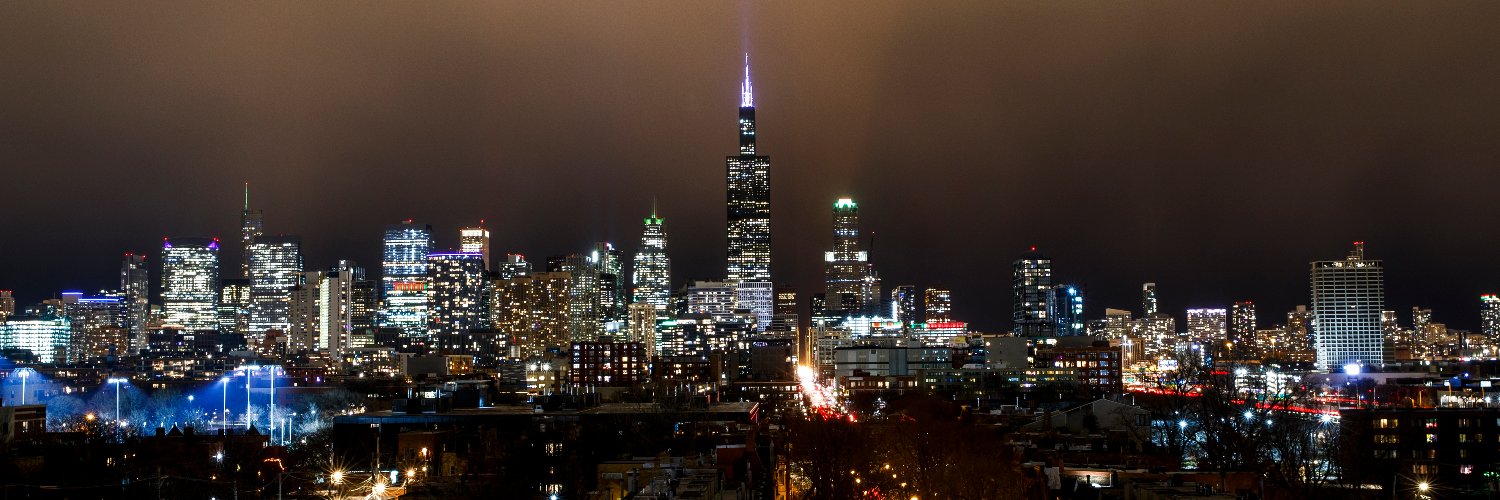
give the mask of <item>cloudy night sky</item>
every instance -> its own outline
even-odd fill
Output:
[[[122,252],[158,253],[163,236],[216,236],[235,243],[244,181],[271,234],[300,234],[309,270],[351,257],[377,274],[382,226],[408,217],[434,226],[439,247],[457,246],[457,227],[487,221],[495,253],[525,253],[533,263],[607,239],[632,254],[654,196],[666,221],[675,283],[724,277],[725,156],[735,153],[742,57],[751,54],[761,152],[772,157],[774,276],[806,295],[822,291],[822,251],[831,245],[831,207],[837,197],[857,199],[864,231],[877,233],[872,259],[885,284],[944,285],[954,289],[956,316],[987,332],[1010,327],[1010,262],[1032,245],[1054,259],[1056,279],[1085,285],[1090,319],[1109,306],[1139,311],[1139,284],[1157,281],[1166,312],[1255,300],[1262,325],[1281,323],[1288,308],[1308,302],[1308,261],[1342,258],[1356,239],[1386,264],[1387,305],[1408,324],[1411,305],[1434,307],[1436,321],[1476,330],[1479,293],[1500,292],[1499,232],[1500,142],[1500,4],[1489,2],[944,2],[7,2],[0,5],[0,289],[14,289],[22,307],[66,289],[116,288]],[[228,277],[237,274],[238,249],[231,243],[222,255]]]

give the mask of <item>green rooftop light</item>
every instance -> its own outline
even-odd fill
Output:
[[[857,208],[857,204],[850,198],[839,198],[835,204],[835,208],[839,209],[846,208]]]

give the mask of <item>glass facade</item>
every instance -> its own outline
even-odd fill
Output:
[[[1351,363],[1378,365],[1385,362],[1382,334],[1381,318],[1384,305],[1383,262],[1365,259],[1363,243],[1359,241],[1349,256],[1342,260],[1311,262],[1312,327],[1317,366],[1324,369],[1333,370]]]
[[[770,166],[769,156],[756,156],[755,111],[747,61],[742,92],[742,101],[739,110],[739,155],[727,157],[727,281],[734,283],[745,281],[771,281]]]
[[[260,236],[250,246],[250,312],[249,329],[246,333],[247,338],[258,342],[270,329],[286,333],[290,328],[289,307],[292,290],[300,284],[303,267],[300,238],[289,236]]]
[[[200,238],[170,238],[165,241],[162,254],[162,300],[166,323],[179,325],[188,330],[215,330],[218,325],[218,307],[220,268],[218,239]]]
[[[383,241],[382,282],[383,304],[379,319],[380,326],[401,329],[406,337],[426,337],[429,284],[427,257],[433,247],[431,226],[419,225],[408,220],[402,223],[388,226],[385,231]]]

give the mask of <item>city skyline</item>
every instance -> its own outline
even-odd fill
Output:
[[[437,248],[456,248],[456,228],[490,220],[495,253],[527,253],[534,262],[608,240],[633,254],[640,209],[654,196],[673,222],[674,283],[722,278],[722,171],[745,51],[754,58],[762,149],[776,156],[775,279],[808,295],[820,289],[828,203],[843,196],[860,200],[862,230],[880,235],[871,257],[887,288],[907,284],[953,289],[956,317],[986,332],[1008,328],[1010,289],[988,284],[1009,279],[1006,266],[980,273],[953,264],[978,252],[995,252],[1007,263],[1033,244],[1054,260],[1055,281],[1084,284],[1090,319],[1109,307],[1138,311],[1140,282],[1156,282],[1167,314],[1254,300],[1264,326],[1307,298],[1306,264],[1341,254],[1350,241],[1365,240],[1386,264],[1386,304],[1406,324],[1411,305],[1435,310],[1435,321],[1478,332],[1480,295],[1500,290],[1500,273],[1470,249],[1495,247],[1499,237],[1449,219],[1462,212],[1482,221],[1494,209],[1475,203],[1497,179],[1483,165],[1496,158],[1481,81],[1497,67],[1457,49],[1454,63],[1365,49],[1357,41],[1374,29],[1313,8],[1304,14],[1342,27],[1334,40],[1318,40],[1297,26],[1225,8],[1200,7],[1187,13],[1131,12],[1135,20],[1170,20],[1193,15],[1280,30],[1315,49],[1296,60],[1285,46],[1258,45],[1266,55],[1233,53],[1236,62],[1270,64],[1262,74],[1281,90],[1250,107],[1218,101],[1247,76],[1211,64],[1212,56],[1132,35],[1117,53],[1136,58],[1160,49],[1193,63],[1147,65],[1176,78],[1199,77],[1205,90],[1169,97],[1144,70],[1048,66],[998,42],[1007,36],[957,28],[946,43],[932,29],[912,28],[922,50],[953,45],[974,64],[912,62],[903,48],[878,43],[889,31],[852,29],[850,44],[815,45],[823,34],[792,23],[785,42],[740,24],[753,13],[759,26],[832,12],[818,8],[695,12],[703,26],[672,22],[669,38],[703,40],[702,46],[655,54],[638,34],[598,34],[644,52],[625,67],[595,53],[517,62],[573,84],[534,90],[525,76],[418,64],[411,91],[375,83],[341,92],[305,78],[306,65],[353,57],[416,64],[402,56],[380,56],[370,40],[300,56],[271,46],[263,56],[299,63],[304,72],[277,72],[269,61],[247,60],[265,84],[291,93],[285,100],[252,88],[242,95],[214,74],[169,71],[186,64],[247,61],[167,47],[182,31],[81,33],[83,46],[62,46],[21,25],[42,6],[20,7],[8,18],[3,58],[28,69],[27,77],[0,84],[9,114],[0,130],[16,140],[6,185],[21,188],[5,194],[0,285],[25,305],[66,290],[113,289],[122,253],[145,253],[155,267],[160,237],[214,236],[231,243],[239,233],[240,183],[251,183],[267,235],[301,235],[308,269],[324,269],[345,258],[378,270],[380,227],[410,217],[434,226]],[[1494,37],[1461,22],[1438,32],[1394,9],[1370,9],[1354,17],[1393,29],[1391,43],[1439,51]],[[326,106],[296,107],[330,95],[367,105],[381,100],[418,117],[422,127],[389,125],[381,116],[319,119]],[[175,88],[233,117],[214,120],[172,102],[136,117],[123,93]],[[473,38],[415,46],[413,54],[472,53],[502,63],[513,56],[477,32]],[[113,83],[80,78],[66,57],[79,56],[93,63],[144,60]],[[488,94],[428,102],[427,94],[497,87],[528,89],[523,100]],[[1072,196],[1042,204],[1023,185],[1066,180]],[[959,19],[891,7],[874,14],[975,27]],[[994,7],[966,15],[1045,20],[1049,13]],[[1235,47],[1231,36],[1172,28],[1200,45]],[[1123,30],[1125,25],[1091,20],[1052,36]],[[569,128],[604,147],[584,149],[571,139],[525,140]],[[628,152],[619,168],[602,172],[594,149]],[[63,183],[85,197],[76,202],[31,194]],[[213,48],[246,50],[238,30],[211,37]],[[1123,119],[1136,96],[1153,106],[1145,123]],[[221,276],[236,277],[237,245],[224,244]],[[404,188],[411,172],[423,172],[437,196]],[[362,22],[381,27],[411,12],[376,12]],[[46,82],[67,84],[50,97],[20,102]],[[213,130],[217,133],[148,134],[147,119],[169,129]],[[549,194],[562,178],[581,178],[570,197]],[[1068,55],[1092,54],[1102,42],[1082,37]],[[1062,106],[1079,95],[1102,95],[1087,109]],[[82,96],[96,100],[103,112],[79,117]],[[1299,137],[1327,129],[1323,147],[1306,146]],[[300,41],[319,36],[310,26],[286,27]],[[583,109],[608,111],[596,123],[573,117]],[[837,76],[873,83],[849,94]],[[662,128],[638,130],[622,125],[616,115]],[[436,13],[417,29],[459,21]],[[219,20],[239,30],[253,30],[255,21]],[[553,35],[524,32],[516,40],[549,41]],[[288,142],[287,131],[328,140]],[[1015,101],[1060,107],[1054,116]],[[376,70],[344,68],[335,81]],[[88,14],[71,13],[63,22],[92,23]],[[621,12],[587,12],[591,23]],[[1409,93],[1427,97],[1415,103],[1390,97]],[[479,110],[438,118],[479,101]],[[1127,203],[1104,204],[1126,189]],[[1395,195],[1412,203],[1383,207]],[[1059,92],[1038,84],[1062,79]],[[311,17],[335,14],[306,6]],[[327,137],[341,123],[351,130]]]

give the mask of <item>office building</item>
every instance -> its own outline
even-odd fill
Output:
[[[633,342],[575,342],[570,347],[571,369],[568,373],[570,382],[582,393],[592,392],[590,388],[603,387],[629,387],[646,379],[648,363],[645,347],[641,343]]]
[[[608,242],[597,242],[590,257],[598,271],[598,307],[601,324],[608,325],[613,330],[623,324],[626,318],[626,307],[630,301],[623,268],[623,253]]]
[[[107,357],[125,355],[129,349],[128,324],[129,305],[124,296],[120,294],[103,294],[98,296],[88,297],[79,297],[64,304],[62,310],[71,323],[69,358],[73,362],[84,362]]]
[[[763,330],[770,325],[774,312],[775,301],[773,284],[769,282],[755,281],[741,281],[735,287],[735,308],[748,312],[756,318],[756,326],[758,330]]]
[[[893,288],[890,293],[890,309],[889,314],[892,319],[901,323],[904,329],[909,331],[912,324],[924,321],[924,318],[920,317],[919,302],[917,294],[917,288],[913,285],[901,285]]]
[[[1049,303],[1052,307],[1051,315],[1054,321],[1054,330],[1057,336],[1081,336],[1086,334],[1086,321],[1084,317],[1084,295],[1081,287],[1077,285],[1059,284],[1052,287]]]
[[[130,340],[128,350],[133,353],[145,348],[150,308],[150,293],[149,270],[146,260],[146,256],[142,254],[126,253],[122,262],[120,276],[120,292],[124,295],[127,309],[126,325]]]
[[[755,109],[747,54],[744,71],[739,112],[739,153],[726,158],[727,172],[726,206],[727,210],[727,264],[726,281],[736,284],[745,281],[760,282],[771,282],[771,204],[770,160],[768,156],[757,156],[756,141]]]
[[[765,329],[769,333],[774,333],[786,336],[796,333],[800,327],[800,316],[798,304],[798,295],[795,288],[787,285],[780,285],[775,288],[773,314],[770,325]]]
[[[924,302],[925,322],[948,322],[953,321],[953,317],[951,313],[952,307],[952,301],[951,290],[944,288],[927,288],[924,294]]]
[[[665,319],[664,310],[653,304],[644,302],[637,302],[628,306],[628,316],[626,341],[643,345],[645,352],[645,356],[649,359],[658,356],[658,321]]]
[[[570,340],[574,342],[596,342],[603,331],[600,292],[601,281],[598,256],[595,252],[586,255],[576,254],[548,257],[548,273],[568,273],[571,280],[568,289]]]
[[[830,297],[847,294],[854,298],[850,308],[843,311],[850,316],[871,316],[878,315],[880,285],[869,259],[869,254],[861,246],[858,212],[858,205],[850,198],[841,198],[835,202],[833,209],[833,248],[824,253],[826,294]],[[830,302],[830,308],[844,306],[836,302]]]
[[[482,255],[482,259],[485,271],[491,269],[490,248],[490,231],[482,226],[484,222],[482,219],[479,226],[460,228],[460,247],[459,251],[463,253],[478,253]]]
[[[1142,300],[1143,316],[1148,316],[1159,312],[1159,306],[1156,285],[1155,283],[1144,283],[1142,287]]]
[[[1033,248],[1013,262],[1013,301],[1012,305],[1013,317],[1013,332],[1019,336],[1050,336],[1055,334],[1054,321],[1049,315],[1049,305],[1052,294],[1052,264],[1050,259],[1039,253]]]
[[[1485,338],[1489,339],[1493,342],[1500,341],[1500,296],[1493,294],[1485,294],[1480,297],[1481,307],[1481,332]]]
[[[1366,259],[1363,242],[1356,242],[1353,249],[1344,260],[1312,261],[1310,274],[1312,306],[1312,324],[1318,368],[1334,370],[1349,364],[1379,365],[1385,362],[1381,325],[1381,313],[1384,309],[1383,264],[1380,260]]]
[[[497,266],[497,276],[501,279],[508,279],[530,275],[532,271],[531,264],[525,260],[524,254],[506,254],[505,260]]]
[[[527,358],[543,355],[548,349],[561,349],[570,345],[572,328],[570,298],[573,280],[571,274],[566,272],[535,273],[495,281],[492,294],[492,315],[495,329],[512,340],[519,350],[518,357]]]
[[[1231,307],[1229,323],[1228,340],[1234,344],[1247,343],[1253,338],[1257,329],[1256,307],[1252,301],[1235,301]]]
[[[664,229],[663,221],[653,208],[652,214],[644,220],[640,246],[634,257],[631,302],[649,304],[655,306],[663,313],[667,310],[671,292],[671,283],[670,260],[667,254],[667,236]]]
[[[167,324],[178,325],[187,330],[215,330],[218,324],[218,303],[220,268],[218,239],[205,238],[169,238],[164,241],[162,256],[161,288],[164,319]]]
[[[489,328],[488,288],[489,282],[486,275],[484,254],[477,252],[459,252],[455,253],[433,253],[428,255],[429,302],[428,309],[428,332],[437,339],[440,346],[445,341],[469,330]]]
[[[383,302],[378,321],[381,327],[399,328],[408,339],[426,339],[428,295],[427,255],[433,250],[432,230],[430,226],[415,224],[409,219],[401,223],[387,226],[383,236],[382,287]]]
[[[249,332],[251,303],[251,288],[250,279],[229,278],[221,280],[218,309],[218,324],[220,333],[245,335]]]
[[[1186,319],[1188,333],[1187,342],[1203,344],[1221,344],[1228,339],[1227,316],[1227,310],[1220,308],[1198,308],[1187,310]]]
[[[259,210],[251,210],[249,202],[248,183],[244,187],[244,203],[241,214],[241,276],[247,279],[251,277],[250,268],[250,248],[255,239],[263,235],[264,231],[264,225],[263,212]]]
[[[70,321],[62,315],[48,311],[38,315],[11,316],[0,327],[0,349],[22,349],[30,352],[38,363],[67,363],[71,341],[72,326]]]
[[[245,333],[247,340],[253,345],[259,344],[269,331],[273,330],[285,334],[290,328],[289,308],[292,290],[300,284],[303,267],[300,238],[293,236],[270,236],[260,235],[249,245],[250,309],[249,329]]]
[[[733,313],[737,307],[737,287],[730,283],[720,282],[697,281],[689,285],[686,292],[687,302],[687,314],[726,314]]]

